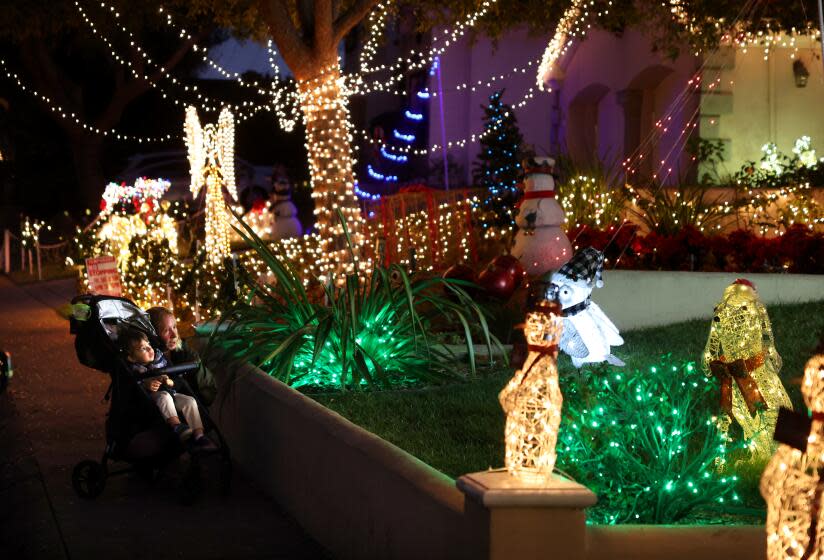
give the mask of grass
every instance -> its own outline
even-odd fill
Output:
[[[449,476],[457,477],[463,474],[503,466],[503,444],[504,416],[496,396],[513,373],[510,369],[498,368],[488,372],[486,376],[469,382],[415,390],[312,394],[312,398],[357,424],[405,450]],[[768,306],[777,348],[783,359],[784,364],[781,375],[797,410],[803,403],[798,385],[791,382],[803,374],[803,366],[824,331],[824,301],[801,304]],[[656,363],[661,355],[671,353],[674,360],[693,360],[699,363],[709,331],[709,319],[706,319],[624,333],[625,344],[614,352],[627,363],[627,367],[640,369]],[[568,357],[562,355],[559,361],[560,372],[574,372]],[[742,494],[750,496],[749,503],[757,499],[757,489],[742,489]],[[757,475],[745,477],[747,486],[757,485]]]

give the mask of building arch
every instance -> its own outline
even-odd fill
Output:
[[[599,115],[601,102],[609,91],[607,85],[596,83],[585,87],[578,92],[569,104],[566,127],[566,142],[568,154],[575,163],[581,166],[594,166],[598,164],[600,140],[599,129]]]

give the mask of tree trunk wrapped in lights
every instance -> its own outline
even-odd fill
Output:
[[[791,402],[779,377],[782,360],[776,349],[769,319],[765,308],[759,299],[754,286],[748,280],[738,280],[725,289],[721,302],[715,307],[713,321],[703,359],[704,371],[717,377],[721,387],[721,407],[724,414],[719,420],[719,425],[725,432],[733,419],[742,427],[744,437],[751,440],[750,447],[754,457],[765,457],[771,452],[773,434],[780,407],[791,408]]]
[[[510,474],[532,483],[544,483],[549,480],[556,462],[556,445],[563,401],[563,397],[559,386],[556,360],[562,328],[562,319],[559,304],[541,300],[527,315],[524,329],[529,351],[526,361],[498,396],[507,417],[505,431],[505,465]]]
[[[259,9],[271,37],[295,78],[306,130],[306,138],[315,204],[316,226],[320,239],[320,249],[315,270],[324,281],[331,275],[353,269],[357,264],[364,241],[364,227],[354,189],[347,97],[338,63],[338,47],[343,39],[369,12],[378,0],[353,0],[342,2],[323,0],[292,2],[260,0]],[[337,217],[337,210],[341,211],[351,238],[355,259],[344,258],[348,250],[348,243]]]
[[[306,146],[309,157],[317,229],[320,239],[320,253],[318,257],[318,270],[322,280],[332,274],[343,272],[351,273],[357,261],[348,258],[349,245],[346,239],[343,225],[337,217],[337,210],[341,211],[350,235],[352,248],[357,259],[364,242],[364,228],[358,201],[354,192],[354,182],[351,151],[352,138],[350,130],[346,93],[337,61],[316,78],[299,82],[299,98],[306,128]]]
[[[791,444],[781,445],[765,469],[761,479],[760,489],[767,506],[767,557],[771,560],[798,559],[816,560],[822,558],[822,538],[824,534],[824,509],[822,505],[824,462],[824,355],[817,355],[807,362],[801,389],[806,404],[812,413],[812,417],[790,413],[782,417],[776,430],[776,438]],[[791,419],[786,430],[783,426],[784,418]]]

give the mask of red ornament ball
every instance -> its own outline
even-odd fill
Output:
[[[525,276],[525,270],[519,261],[514,257],[510,255],[503,255],[495,258],[479,276],[479,283],[486,291],[490,296],[502,300],[508,300],[512,295],[520,286]]]

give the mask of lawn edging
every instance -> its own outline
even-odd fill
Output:
[[[763,273],[737,273],[610,270],[603,273],[604,287],[593,291],[593,299],[622,331],[670,324],[695,319],[710,319],[714,306],[720,301],[725,287],[739,278],[746,278],[754,283],[761,300],[765,305],[814,301],[824,298],[824,275]]]
[[[402,450],[354,424],[249,364],[228,365],[221,352],[214,351],[204,359],[217,379],[221,398],[212,406],[213,414],[230,446],[233,458],[238,467],[337,558],[379,559],[400,558],[483,558],[485,538],[477,533],[480,524],[464,514],[464,495],[457,489],[453,480]],[[203,341],[194,341],[194,346],[203,348]]]
[[[220,398],[212,407],[212,414],[229,443],[236,466],[337,558],[378,559],[461,559],[506,558],[494,553],[495,517],[458,489],[454,480],[392,444],[367,431],[247,363],[231,364],[221,351],[213,351],[204,359],[218,381]],[[646,559],[693,560],[699,553],[703,560],[766,559],[765,533],[763,526],[650,526],[642,525],[586,526],[585,547],[578,557],[594,560]],[[528,558],[552,557],[552,551],[546,550]],[[194,339],[193,345],[202,351],[205,341]],[[520,533],[529,529],[519,525]]]

